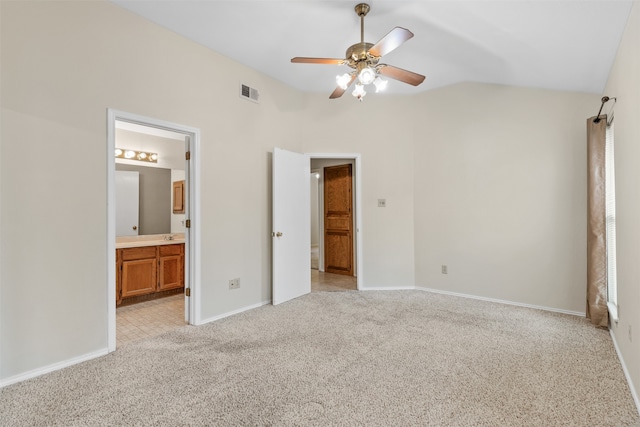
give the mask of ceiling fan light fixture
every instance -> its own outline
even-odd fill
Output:
[[[351,81],[351,75],[347,73],[344,73],[346,74],[336,76],[336,80],[337,84],[341,89],[346,90],[348,87]]]
[[[353,8],[360,19],[360,42],[349,46],[345,53],[345,58],[294,57],[290,60],[293,63],[345,65],[354,70],[350,73],[336,76],[337,88],[330,94],[329,99],[336,99],[341,97],[347,90],[352,83],[356,82],[356,86],[352,93],[360,102],[366,94],[364,86],[374,84],[376,88],[375,92],[382,92],[386,87],[388,81],[378,78],[379,72],[386,77],[416,86],[424,82],[425,76],[386,64],[379,63],[382,57],[389,53],[414,36],[412,32],[405,28],[395,27],[374,44],[366,42],[364,38],[364,19],[371,9],[367,3],[360,3]]]
[[[352,93],[352,95],[360,101],[362,100],[362,99],[366,94],[366,92],[363,85],[359,83],[356,83],[355,88]]]
[[[358,78],[359,82],[363,85],[367,85],[373,83],[377,76],[375,70],[370,67],[364,67],[359,73]]]
[[[388,82],[388,80],[385,80],[379,77],[377,77],[373,82],[373,83],[376,88],[376,93],[384,91],[386,89]]]

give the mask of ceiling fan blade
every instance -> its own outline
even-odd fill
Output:
[[[301,57],[295,57],[291,59],[291,63],[301,63],[324,64],[330,64],[341,65],[345,63],[345,59],[329,58],[323,58]]]
[[[340,86],[336,87],[336,88],[330,96],[329,98],[332,99],[336,99],[342,96],[353,82],[356,78],[356,73],[354,72],[352,73],[351,74],[351,79],[345,89],[342,89]]]
[[[413,32],[401,27],[396,27],[375,44],[369,51],[370,54],[374,56],[379,57],[389,53],[414,36]]]
[[[378,70],[379,73],[385,76],[414,86],[418,86],[420,84],[425,80],[425,76],[409,71],[396,67],[384,64],[380,64]]]

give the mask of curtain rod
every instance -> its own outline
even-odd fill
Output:
[[[598,113],[596,118],[592,121],[595,123],[599,123],[601,119],[600,118],[601,113],[605,103],[609,101],[610,100],[614,100],[615,103],[616,99],[615,97],[611,98],[607,96],[603,96],[601,100],[602,104],[601,105]]]

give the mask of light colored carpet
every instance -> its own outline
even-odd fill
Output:
[[[288,425],[347,426],[632,426],[640,421],[608,332],[591,326],[585,319],[529,309],[415,291],[375,292],[317,292],[275,307],[266,306],[199,327],[184,327],[179,330],[125,346],[113,354],[2,389],[0,396],[0,426],[66,425],[71,426],[167,425],[272,426]]]

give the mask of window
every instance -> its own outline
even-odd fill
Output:
[[[607,273],[607,299],[609,311],[614,322],[618,320],[617,293],[616,258],[616,222],[615,199],[615,189],[614,134],[613,123],[606,130],[605,159],[605,201],[606,205],[605,209],[606,213],[606,251],[607,255],[606,259]]]

